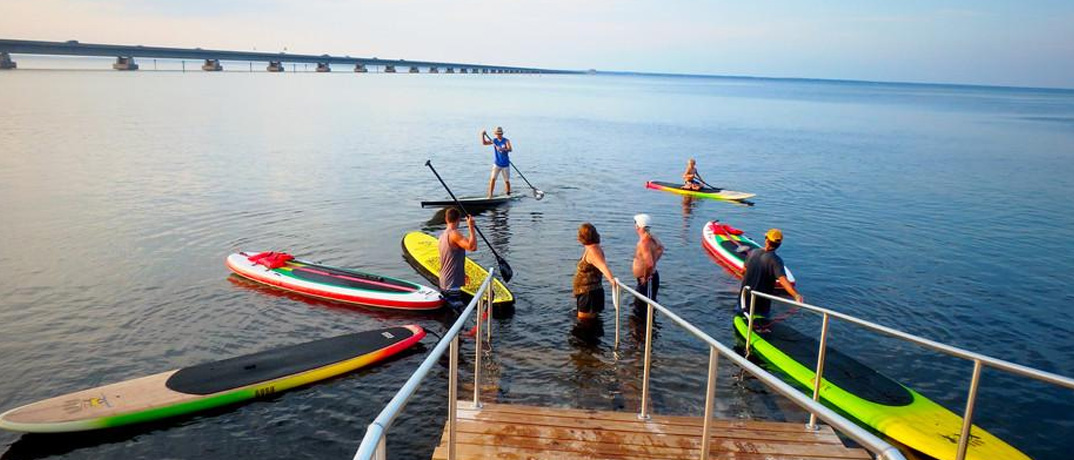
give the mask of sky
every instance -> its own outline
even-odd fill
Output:
[[[0,38],[210,48],[343,55],[570,69],[774,77],[838,79],[1074,88],[1074,0],[779,0],[745,1],[695,0],[79,0],[0,0]]]

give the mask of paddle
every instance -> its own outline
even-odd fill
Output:
[[[515,165],[511,162],[510,164],[523,180],[530,186],[533,191],[535,199],[539,201],[543,198],[545,193],[532,185]]]
[[[505,282],[509,282],[513,277],[513,271],[507,261],[500,256],[489,242],[485,236],[475,224],[474,228],[489,248],[495,257],[500,271],[501,277]],[[431,163],[431,160],[427,160],[425,165],[430,168],[439,181],[449,194],[453,200],[463,213],[469,216],[471,215],[459,201],[438,173]]]
[[[708,183],[702,178],[701,177],[699,173],[695,173],[695,178],[696,178],[703,184],[717,192],[722,191],[723,189],[716,187],[715,187]]]

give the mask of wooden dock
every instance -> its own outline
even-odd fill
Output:
[[[702,417],[654,416],[648,421],[640,421],[634,413],[554,408],[486,403],[482,409],[469,409],[469,402],[459,401],[456,451],[458,459],[616,459],[698,459],[700,454]],[[862,448],[846,448],[830,427],[822,425],[818,431],[810,431],[801,423],[790,423],[717,419],[712,422],[710,459],[758,460],[872,459],[871,455]],[[447,460],[448,429],[446,425],[441,442],[432,456],[436,460]]]

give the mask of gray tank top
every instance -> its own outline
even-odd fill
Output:
[[[441,263],[439,279],[439,286],[441,290],[446,290],[459,289],[465,285],[465,272],[464,268],[465,258],[465,251],[463,248],[453,247],[448,238],[449,231],[445,231],[440,234],[438,246]]]

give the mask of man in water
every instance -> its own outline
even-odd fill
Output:
[[[489,183],[487,198],[492,198],[497,176],[502,175],[506,190],[506,194],[510,195],[511,191],[510,176],[510,164],[509,153],[513,150],[510,140],[504,137],[502,127],[497,127],[494,131],[495,139],[489,137],[486,131],[481,132],[483,145],[492,145],[494,148],[494,162]]]
[[[656,266],[664,251],[664,247],[658,239],[650,233],[652,220],[648,214],[639,214],[634,216],[635,228],[639,238],[637,243],[632,266],[633,274],[637,281],[636,290],[656,302],[659,288],[660,280]],[[634,299],[634,305],[636,309],[646,308],[647,304],[639,299]]]
[[[796,291],[792,283],[788,281],[782,260],[776,253],[782,242],[783,236],[781,230],[774,228],[766,232],[764,249],[754,249],[750,251],[747,257],[740,290],[740,300],[737,312],[749,316],[749,297],[746,293],[747,287],[754,291],[771,295],[774,291],[777,283],[798,302],[804,302],[804,298]],[[756,295],[754,315],[766,319],[761,322],[762,326],[767,322],[772,300]]]
[[[460,211],[453,207],[446,210],[445,217],[447,227],[440,235],[438,245],[441,268],[439,274],[439,287],[446,304],[456,313],[461,312],[466,303],[463,301],[461,288],[466,285],[465,266],[466,251],[476,251],[477,243],[473,217],[468,215],[466,219],[469,232],[468,238],[463,236],[458,227],[460,216]]]

